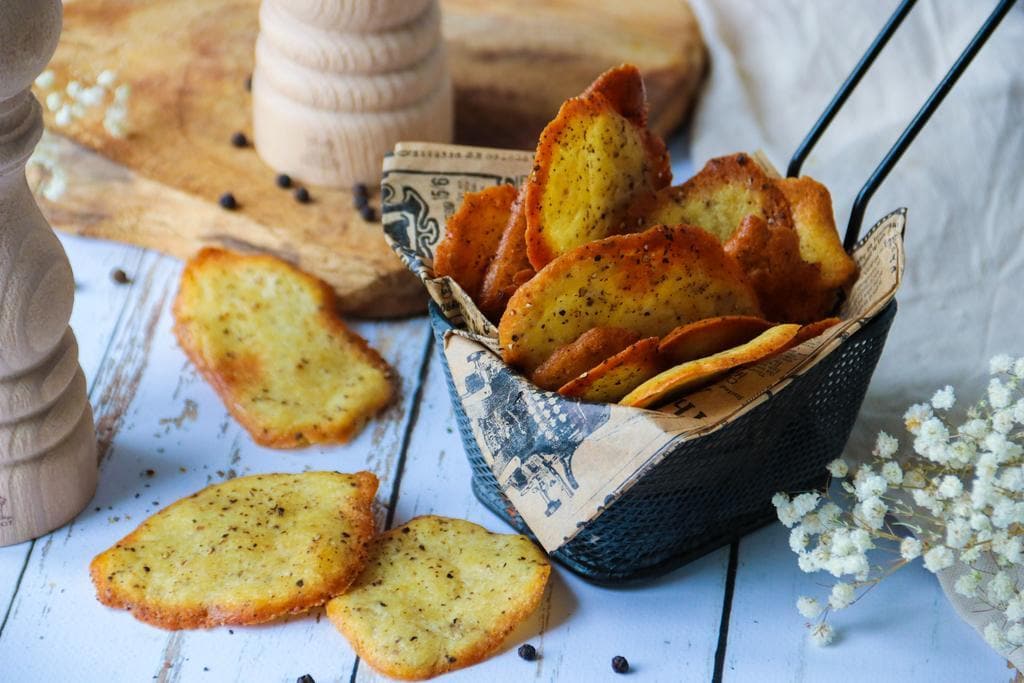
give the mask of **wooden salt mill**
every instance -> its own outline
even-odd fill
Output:
[[[40,536],[70,521],[88,502],[95,492],[97,477],[96,442],[92,412],[87,399],[85,377],[79,365],[76,340],[68,325],[74,298],[74,279],[64,250],[34,201],[25,176],[25,164],[40,138],[43,128],[40,105],[30,91],[34,79],[45,67],[56,48],[62,24],[60,0],[3,0],[0,4],[0,547]]]
[[[263,0],[260,11],[260,33],[257,41],[252,86],[254,143],[258,153],[271,167],[310,183],[339,187],[360,183],[376,186],[380,181],[382,157],[400,140],[450,142],[453,134],[452,86],[440,27],[440,9],[437,0]]]

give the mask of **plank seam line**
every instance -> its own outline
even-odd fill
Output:
[[[99,384],[96,380],[101,378],[115,340],[121,328],[125,315],[134,296],[136,284],[139,277],[135,277],[129,285],[129,290],[119,311],[96,367],[96,372],[92,384],[88,389],[87,396],[91,404],[94,391]],[[138,247],[133,247],[136,253],[135,269],[137,273],[144,260],[146,250]]]
[[[0,639],[2,639],[2,635],[11,613],[23,579],[25,574],[36,543],[36,539],[32,539],[28,550],[25,555],[23,565],[14,586],[14,590],[4,615],[2,622],[0,622]]]
[[[714,668],[712,679],[712,683],[722,683],[724,676],[725,659],[728,637],[729,625],[736,577],[738,565],[738,552],[739,540],[734,540],[730,545],[726,583],[723,598],[723,604],[717,645],[715,653]]]
[[[412,399],[410,416],[403,434],[396,469],[396,474],[388,504],[388,510],[385,523],[385,530],[390,529],[393,523],[407,456],[412,434],[418,422],[420,411],[420,407],[432,355],[434,339],[432,330],[428,330],[428,336],[417,377],[417,384]]]
[[[411,437],[419,418],[420,408],[434,346],[434,337],[432,329],[428,325],[427,332],[427,338],[417,377],[417,382],[412,399],[409,419],[402,436],[396,468],[396,473],[388,503],[388,509],[384,526],[384,530],[390,529],[393,522],[403,476],[407,453],[411,442]],[[356,683],[360,660],[357,654],[354,662],[349,682]]]

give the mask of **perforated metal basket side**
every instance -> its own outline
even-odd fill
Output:
[[[701,438],[681,443],[628,491],[551,556],[575,572],[596,582],[613,583],[662,574],[775,519],[770,500],[776,490],[801,491],[823,483],[825,463],[841,454],[854,423],[896,311],[894,301],[839,348],[781,392],[726,427]],[[473,473],[473,490],[483,503],[522,533],[530,532],[504,494],[478,447],[443,353],[443,335],[451,326],[433,304],[430,313],[461,436]]]

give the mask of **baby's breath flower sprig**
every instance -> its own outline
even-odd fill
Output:
[[[104,69],[96,75],[94,82],[90,82],[79,79],[71,80],[62,87],[57,82],[55,73],[51,70],[44,71],[35,79],[35,85],[46,108],[54,114],[54,124],[59,128],[65,128],[75,120],[87,118],[92,111],[102,110],[102,121],[104,130],[113,138],[124,138],[127,134],[128,105],[132,87],[126,83],[118,84],[117,74],[109,69]]]
[[[66,128],[75,121],[102,115],[102,126],[107,135],[119,139],[127,137],[129,131],[128,111],[131,88],[127,83],[118,84],[118,75],[108,68],[100,71],[91,83],[82,79],[71,80],[64,85],[58,84],[55,72],[48,69],[40,74],[34,81],[35,88],[44,106],[54,115],[53,122],[57,128]],[[45,142],[38,145],[28,163],[30,168],[36,169],[40,178],[37,190],[49,201],[58,201],[67,190],[67,173],[58,160],[59,155],[50,150]]]
[[[966,409],[964,422],[954,425],[951,413],[958,400],[951,385],[935,391],[929,402],[912,405],[903,416],[911,449],[901,449],[899,439],[884,432],[879,433],[871,456],[855,468],[841,458],[826,465],[831,478],[841,481],[843,507],[826,492],[806,492],[793,497],[781,492],[772,497],[780,521],[791,530],[789,543],[803,572],[825,571],[838,579],[825,602],[804,595],[797,600],[797,611],[809,620],[810,640],[822,646],[832,642],[836,634],[827,620],[831,612],[849,607],[887,576],[919,559],[927,570],[938,574],[960,563],[966,571],[955,582],[954,591],[987,607],[996,614],[984,630],[985,639],[1003,654],[1024,644],[1024,591],[1017,586],[1016,575],[1024,563],[1024,359],[1001,355],[989,361],[990,379],[984,398]],[[867,558],[872,551],[889,552],[894,558],[885,565],[872,565]]]

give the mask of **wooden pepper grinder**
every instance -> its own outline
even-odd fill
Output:
[[[68,522],[88,503],[95,491],[97,478],[96,439],[75,337],[68,326],[74,298],[74,279],[64,250],[34,201],[25,176],[25,164],[40,138],[43,128],[40,105],[29,89],[34,79],[45,67],[56,48],[62,24],[60,0],[3,0],[0,4],[0,547],[39,536]]]
[[[379,184],[382,158],[400,140],[450,142],[453,134],[452,85],[440,28],[440,8],[436,0],[263,0],[260,11],[260,32],[256,45],[252,90],[254,141],[257,152],[271,167],[310,183],[339,187],[356,183]]]

